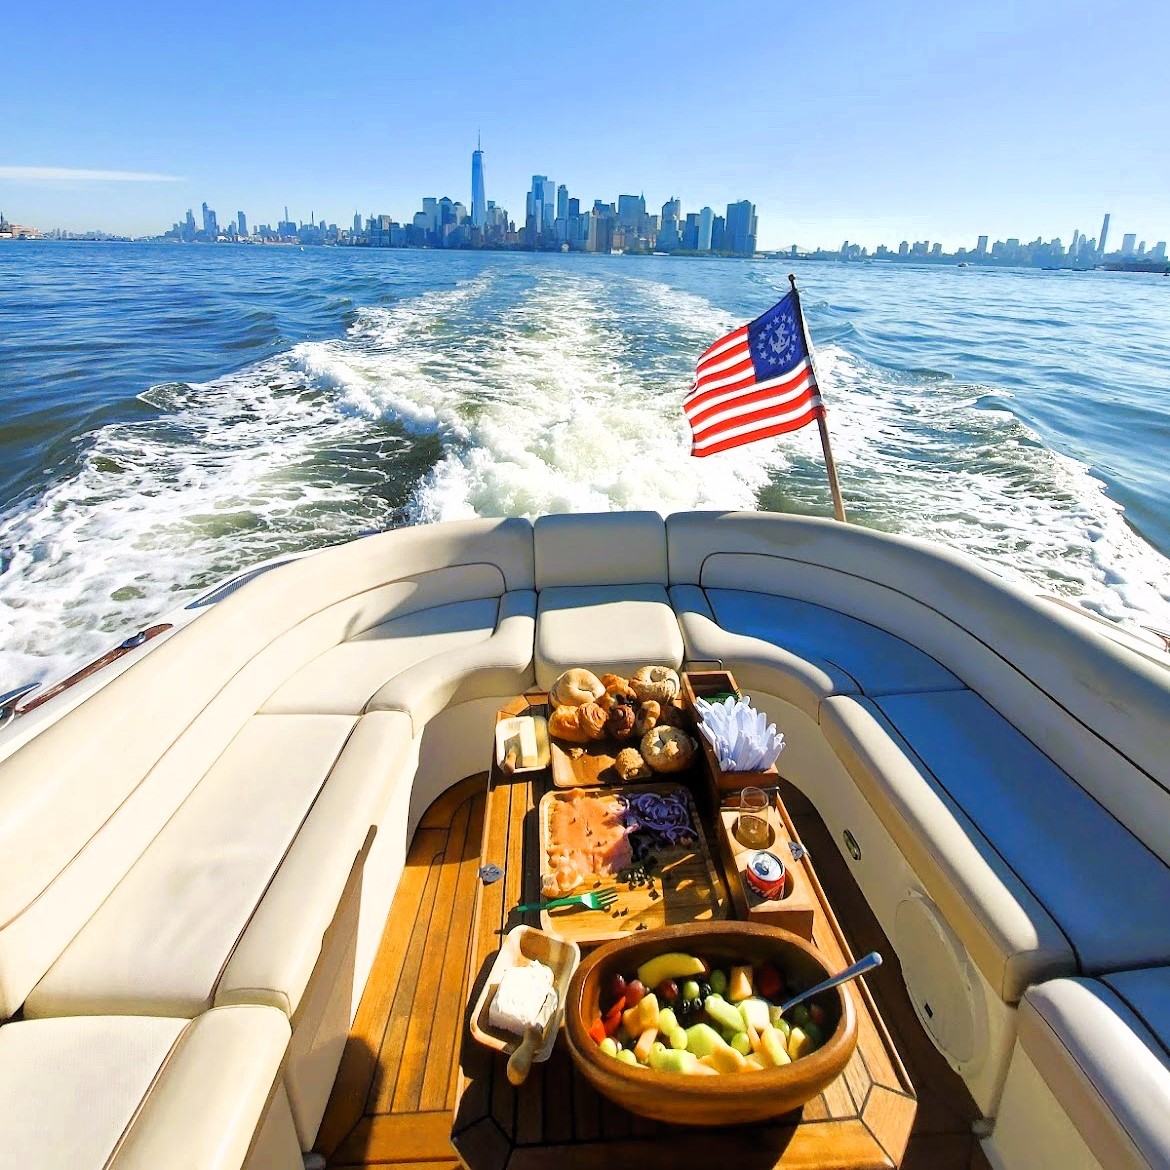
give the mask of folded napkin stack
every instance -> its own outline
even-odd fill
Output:
[[[711,703],[698,697],[694,703],[700,720],[698,727],[716,753],[720,768],[727,772],[760,771],[770,768],[775,762],[784,746],[784,736],[778,733],[774,724],[765,724],[765,715],[752,709],[747,698],[737,700],[729,698],[719,703]]]

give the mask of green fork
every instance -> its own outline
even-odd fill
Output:
[[[602,890],[567,896],[537,903],[522,904],[514,908],[517,912],[532,911],[539,911],[579,904],[593,910],[604,910],[610,908],[617,901],[618,893],[613,887]]]

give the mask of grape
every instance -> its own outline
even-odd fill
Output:
[[[679,996],[679,990],[677,982],[672,979],[666,979],[656,989],[660,999],[669,1004],[676,1002]]]
[[[636,1006],[642,999],[646,993],[646,989],[643,983],[639,979],[635,979],[626,983],[625,989],[626,1003],[627,1008]]]
[[[611,1000],[611,1002],[615,1002],[626,994],[627,984],[623,975],[617,973],[611,978],[608,988]]]
[[[700,992],[699,985],[694,979],[688,979],[682,985],[680,992],[681,996],[688,1001],[700,998]]]

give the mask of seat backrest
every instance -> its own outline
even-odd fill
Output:
[[[932,655],[993,706],[1163,859],[1170,863],[1170,671],[1121,646],[965,558],[927,543],[824,520],[759,513],[682,513],[667,519],[671,583],[761,592],[797,598],[835,609],[889,631]]]
[[[647,584],[667,585],[666,529],[662,517],[654,512],[616,512],[547,515],[537,519],[534,525],[536,589],[564,586]]]
[[[126,671],[0,761],[0,1020],[11,1014],[248,719],[281,683],[327,648],[395,615],[432,605],[533,587],[532,528],[525,520],[486,520],[404,529],[353,541],[286,564],[253,580],[206,611]]]

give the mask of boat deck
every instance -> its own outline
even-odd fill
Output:
[[[487,781],[485,773],[463,781],[433,803],[418,826],[370,978],[351,1032],[316,1146],[332,1167],[409,1165],[417,1169],[460,1166],[450,1142],[458,1080],[460,1044],[466,1031],[467,1001],[478,972],[468,974]],[[855,955],[879,949],[886,963],[866,979],[918,1095],[917,1114],[902,1166],[906,1170],[985,1170],[987,1163],[970,1127],[979,1114],[960,1078],[950,1069],[920,1027],[904,989],[896,956],[811,803],[789,785],[782,796],[797,830],[814,857],[818,875]]]

